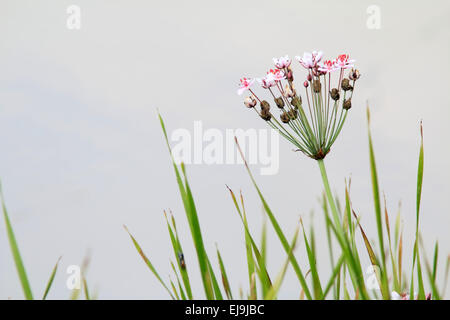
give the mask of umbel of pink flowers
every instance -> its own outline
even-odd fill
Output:
[[[327,154],[341,131],[349,110],[352,106],[352,98],[356,82],[360,77],[359,71],[354,68],[354,60],[350,59],[348,54],[341,54],[336,59],[324,60],[322,51],[313,51],[312,53],[306,52],[302,55],[295,58],[306,71],[305,75],[301,80],[303,91],[303,95],[295,88],[292,61],[288,56],[273,59],[274,67],[268,71],[263,78],[252,78],[244,77],[240,81],[237,93],[241,95],[247,91],[251,94],[244,99],[245,106],[252,109],[275,130],[297,147],[297,150],[316,160],[323,159]],[[258,96],[252,88],[256,81],[275,104],[278,110],[278,116],[274,115],[269,102],[263,98],[263,95]]]

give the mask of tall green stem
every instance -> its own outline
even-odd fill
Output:
[[[317,160],[321,173],[323,182],[325,189],[328,202],[330,206],[332,212],[335,225],[338,229],[339,233],[341,226],[340,219],[338,211],[330,188],[328,179],[327,174],[323,160],[322,158],[321,160]]]
[[[333,230],[343,251],[351,278],[355,289],[358,289],[360,295],[362,299],[367,299],[368,297],[366,289],[364,283],[361,267],[356,258],[355,258],[348,239],[345,233],[341,223],[339,213],[333,197],[329,183],[328,178],[323,159],[319,159],[321,160],[317,160],[321,173],[322,178],[326,193],[327,199],[333,215],[334,223]]]

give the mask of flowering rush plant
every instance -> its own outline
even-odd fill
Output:
[[[287,56],[273,59],[274,68],[269,70],[263,78],[241,78],[237,93],[241,95],[246,91],[250,91],[250,95],[244,99],[245,106],[254,109],[262,119],[289,141],[296,146],[297,150],[316,160],[325,158],[342,129],[349,111],[352,106],[352,98],[356,82],[360,77],[359,71],[354,68],[354,60],[350,59],[348,54],[341,54],[336,59],[324,60],[322,51],[313,51],[312,53],[306,52],[302,55],[295,58],[306,71],[306,75],[302,80],[302,90],[297,90],[294,85],[294,77],[292,67],[292,60]],[[279,115],[274,115],[270,103],[260,95],[258,96],[252,88],[256,81],[260,84],[264,91],[268,91],[269,96],[277,107]],[[256,108],[259,102],[260,110]]]

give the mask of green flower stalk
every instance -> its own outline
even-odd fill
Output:
[[[276,130],[296,147],[296,151],[300,151],[318,162],[327,198],[333,217],[333,229],[345,256],[351,277],[362,298],[366,298],[367,294],[358,259],[354,256],[351,244],[343,228],[336,204],[332,194],[323,158],[327,156],[343,127],[352,104],[352,98],[356,82],[360,77],[359,71],[353,67],[354,60],[350,60],[348,54],[342,54],[333,60],[322,60],[323,53],[315,51],[311,53],[306,53],[301,57],[295,57],[308,73],[302,85],[304,92],[303,97],[299,94],[294,86],[294,78],[291,66],[291,59],[287,56],[278,59],[274,58],[275,68],[268,71],[265,77],[256,80],[274,101],[279,113],[279,121],[272,111],[269,102],[259,97],[251,88],[255,81],[251,78],[241,78],[238,92],[239,96],[248,89],[251,95],[245,99],[244,104],[255,111],[271,127]],[[258,101],[261,108],[257,109]],[[337,76],[331,77],[334,72]]]

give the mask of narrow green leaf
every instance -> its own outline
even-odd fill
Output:
[[[341,256],[338,260],[335,267],[334,268],[331,276],[323,293],[323,299],[325,299],[332,286],[334,285],[337,278],[339,278],[339,274],[341,269],[341,267],[344,261],[344,255],[341,255]]]
[[[83,275],[82,277],[83,285],[85,297],[86,300],[91,300],[88,287],[87,281],[85,277]]]
[[[19,277],[22,287],[24,293],[25,299],[29,300],[33,300],[33,296],[26,272],[19,249],[9,217],[3,196],[2,188],[0,182],[0,197],[1,197],[3,213],[6,226],[7,235],[9,240],[11,251]]]
[[[265,297],[266,300],[271,300],[275,299],[277,295],[283,281],[284,280],[287,269],[297,241],[299,230],[299,226],[297,226],[294,236],[287,254],[287,257],[280,272],[275,281],[273,285]]]
[[[379,246],[380,253],[381,257],[381,266],[382,292],[384,299],[389,300],[390,298],[389,286],[387,276],[384,241],[383,233],[381,209],[378,178],[375,160],[375,156],[373,146],[370,128],[370,115],[369,108],[367,108],[368,130],[369,149],[370,163],[370,168],[372,180],[373,197],[374,201],[376,221],[378,234]]]
[[[175,298],[170,290],[159,275],[153,265],[144,253],[137,241],[135,239],[129,231],[127,227],[124,224],[124,227],[126,231],[129,235],[135,247],[139,254],[146,264],[151,271],[161,284],[166,290],[168,292],[172,299],[176,299]]]
[[[171,216],[172,220],[172,227],[170,224],[166,212],[164,212],[169,233],[175,258],[177,262],[178,269],[181,275],[182,280],[186,290],[187,296],[191,301],[193,298],[187,267],[183,252],[183,251],[176,227],[175,220],[172,214]]]
[[[418,299],[421,300],[425,299],[425,294],[423,280],[422,276],[421,263],[420,259],[419,246],[417,243],[419,240],[419,218],[421,197],[423,180],[424,151],[423,136],[423,128],[421,122],[420,127],[421,141],[418,166],[417,180],[417,184],[416,207],[416,244],[415,249],[418,251],[416,252],[417,258],[417,265],[418,287]]]
[[[302,229],[305,242],[305,245],[308,257],[313,283],[314,297],[317,301],[318,300],[323,298],[323,293],[321,285],[319,276],[316,265],[316,258],[313,250],[312,250],[305,232],[302,220],[301,218],[300,221]]]
[[[228,299],[231,300],[233,299],[231,290],[228,278],[223,261],[219,250],[217,247],[217,255],[219,263],[221,273],[222,277],[222,281],[224,289]]]
[[[237,140],[235,136],[235,142],[242,158],[244,162],[245,167],[249,175],[263,205],[264,209],[267,214],[272,225],[283,247],[287,254],[289,251],[289,243],[286,238],[286,237],[282,231],[280,226],[278,222],[273,214],[261,192],[249,168],[246,160]],[[302,287],[305,292],[306,297],[310,300],[312,297],[309,289],[306,282],[303,274],[297,260],[296,260],[295,256],[291,256],[291,263]]]
[[[49,279],[46,286],[42,300],[46,300],[46,298],[52,285],[57,271],[58,265],[61,259],[61,257],[59,257],[53,269]]]

